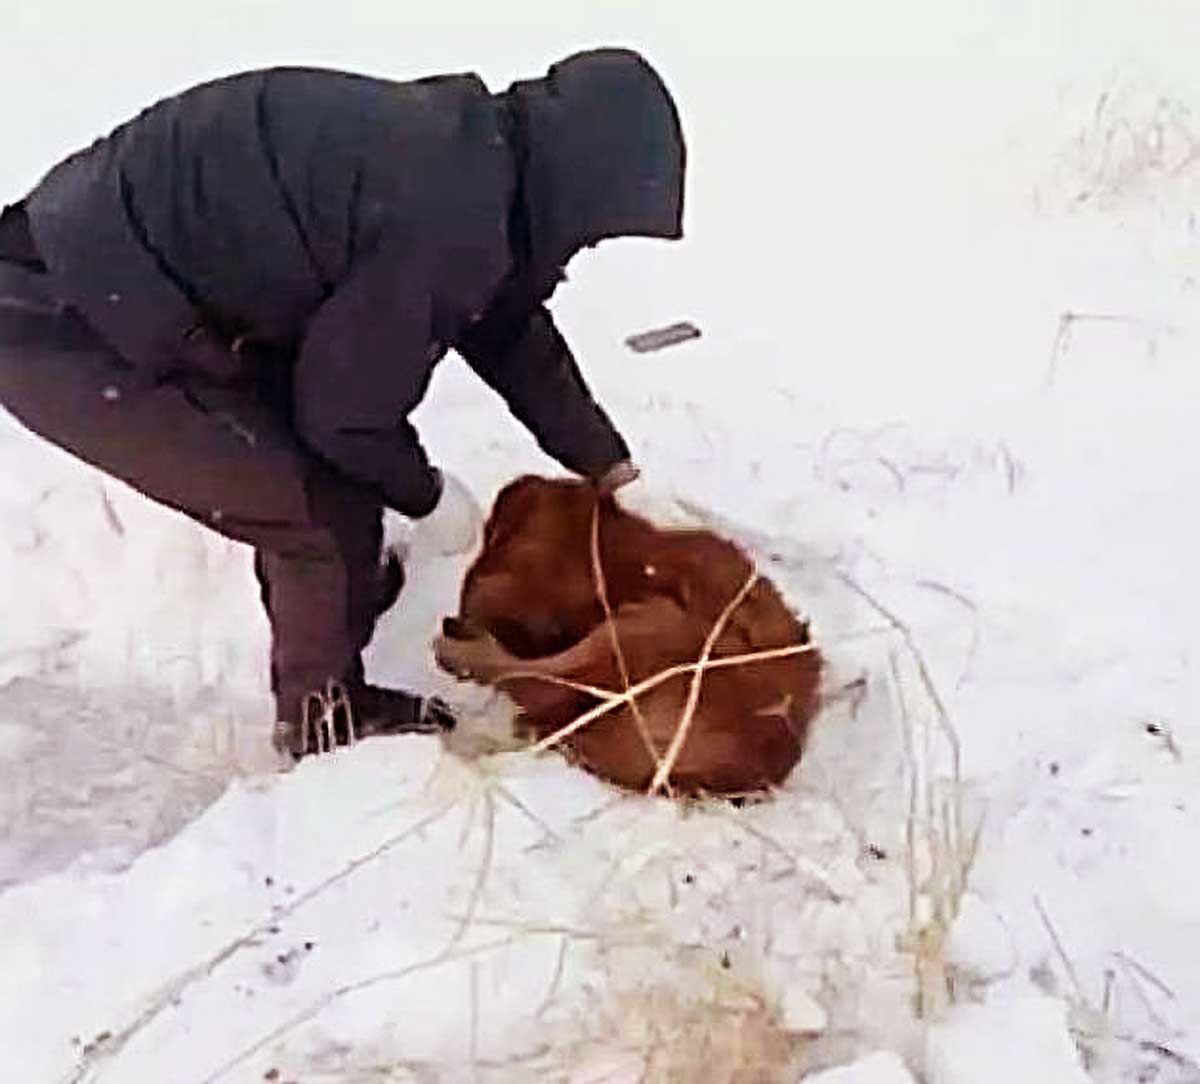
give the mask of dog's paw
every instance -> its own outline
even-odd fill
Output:
[[[512,658],[498,640],[485,628],[469,618],[457,617],[445,617],[442,623],[442,633],[434,640],[433,649],[436,662],[444,670],[460,678],[487,684],[513,662]]]
[[[460,639],[443,635],[436,638],[433,647],[435,660],[440,668],[460,679],[470,679],[475,677],[479,668],[478,645],[472,640]]]

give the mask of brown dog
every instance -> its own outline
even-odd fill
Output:
[[[612,640],[615,626],[632,685],[675,665],[696,662],[714,625],[751,576],[752,564],[737,547],[707,531],[661,530],[580,482],[523,476],[500,492],[485,530],[482,551],[465,577],[458,618],[447,618],[434,650],[445,670],[503,690],[517,702],[522,723],[539,738],[550,735],[599,702],[595,697],[549,680],[556,678],[622,693],[624,684]],[[675,794],[747,794],[781,783],[800,757],[808,723],[816,709],[821,660],[812,650],[786,657],[706,670],[692,725],[668,780]],[[647,789],[657,768],[648,743],[663,757],[685,712],[691,673],[672,677],[636,698],[645,733],[627,704],[598,718],[561,742],[574,759],[599,776],[626,788]],[[712,650],[714,659],[809,643],[808,627],[795,618],[772,585],[758,578],[731,614]],[[614,621],[607,624],[593,573],[592,532],[597,513],[600,562]]]

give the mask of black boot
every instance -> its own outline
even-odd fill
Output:
[[[296,758],[330,751],[337,746],[350,744],[364,737],[413,733],[433,734],[452,730],[457,721],[451,708],[439,697],[424,697],[404,690],[372,685],[362,680],[345,684],[331,682],[324,691],[311,693],[304,704],[302,720],[277,722],[273,740],[276,750],[289,753]]]
[[[424,697],[403,690],[373,685],[363,682],[351,694],[357,736],[396,733],[437,733],[453,729],[456,721],[451,708],[438,697]]]

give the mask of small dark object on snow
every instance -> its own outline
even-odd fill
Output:
[[[90,1042],[83,1047],[83,1054],[90,1057],[99,1051],[108,1041],[112,1039],[112,1032],[107,1030],[101,1032]]]
[[[634,334],[626,338],[626,345],[635,352],[642,353],[654,351],[682,342],[701,337],[701,332],[693,323],[682,321],[660,328]]]

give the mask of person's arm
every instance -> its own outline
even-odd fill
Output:
[[[310,321],[299,354],[293,380],[295,423],[302,442],[354,480],[377,489],[383,504],[415,519],[429,514],[439,502],[443,479],[433,468],[407,415],[419,401],[427,380],[431,304],[427,293],[411,284],[418,276],[403,276],[378,259],[365,261],[325,302]]]
[[[503,398],[513,415],[528,429],[545,452],[571,472],[598,481],[615,466],[630,459],[630,449],[604,410],[594,399],[581,374],[570,349],[544,305],[537,306],[528,315],[508,313],[501,307],[472,326],[455,347],[475,372]]]

